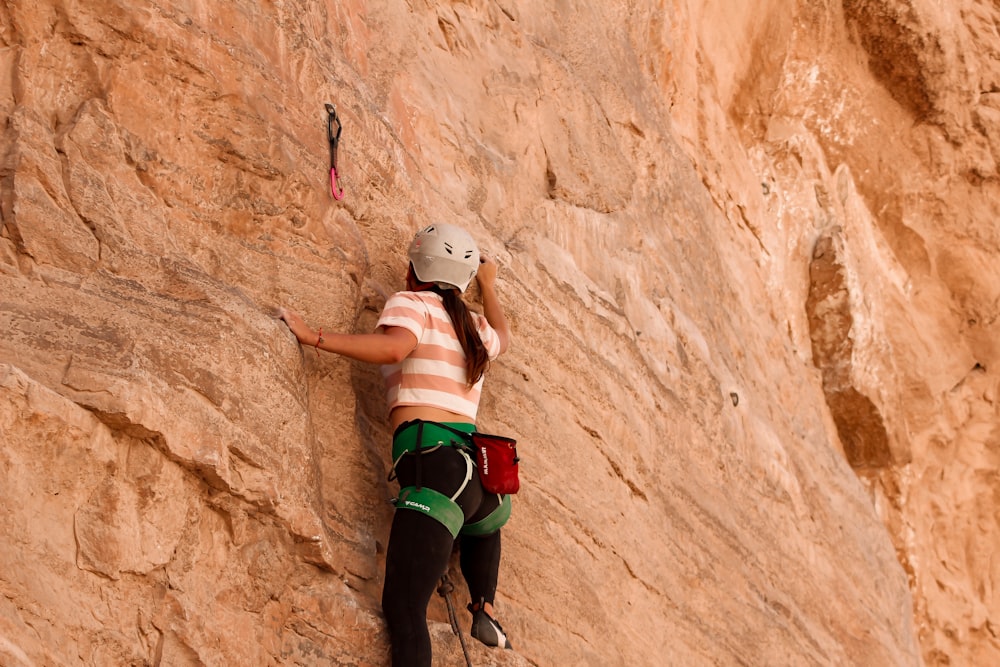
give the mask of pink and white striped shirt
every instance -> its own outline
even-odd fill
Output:
[[[403,291],[395,294],[387,301],[378,322],[378,327],[398,326],[407,329],[417,338],[417,345],[401,363],[382,365],[389,411],[398,406],[430,406],[448,410],[475,420],[478,410],[483,378],[469,389],[465,367],[465,355],[440,295],[430,291],[415,292]],[[470,311],[490,359],[495,359],[500,353],[500,338],[483,315]]]

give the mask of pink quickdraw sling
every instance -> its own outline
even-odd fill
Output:
[[[327,102],[325,106],[328,114],[328,137],[330,148],[330,187],[332,196],[337,200],[341,200],[344,195],[343,187],[338,184],[339,176],[337,162],[337,152],[342,129],[342,125],[337,114],[335,106]]]

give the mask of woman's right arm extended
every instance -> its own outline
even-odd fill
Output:
[[[309,345],[321,350],[338,354],[360,361],[379,364],[390,364],[397,363],[406,357],[416,346],[417,340],[413,333],[402,327],[385,327],[372,334],[346,334],[331,332],[313,331],[296,312],[281,307],[278,311],[278,318],[283,320],[302,345]]]
[[[498,266],[494,259],[481,254],[481,263],[476,276],[480,289],[483,305],[484,315],[489,323],[497,333],[501,344],[501,353],[505,352],[508,348],[511,336],[509,326],[495,289],[495,284],[498,270]]]

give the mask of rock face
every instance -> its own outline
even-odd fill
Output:
[[[524,484],[506,530],[497,608],[517,652],[469,647],[476,665],[983,665],[1000,663],[1000,438],[998,427],[1000,247],[1000,9],[985,0],[710,1],[607,3],[177,0],[13,0],[0,6],[0,216],[0,665],[386,665],[389,654],[378,598],[395,485],[387,480],[389,437],[377,368],[300,348],[272,310],[286,304],[326,330],[370,332],[386,296],[401,287],[408,239],[428,220],[463,224],[501,264],[499,287],[516,339],[487,379],[480,426],[519,439]],[[433,600],[430,615],[438,665],[465,664],[443,600]],[[344,127],[339,154],[343,201],[329,194],[326,101],[335,104]]]

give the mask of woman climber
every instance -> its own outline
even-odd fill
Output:
[[[460,544],[460,566],[471,596],[472,636],[489,646],[511,647],[499,623],[492,617],[501,550],[500,528],[511,515],[510,497],[485,492],[463,439],[453,432],[473,433],[485,372],[491,360],[507,349],[511,333],[495,289],[498,266],[491,258],[481,255],[472,237],[461,228],[438,222],[418,232],[410,245],[406,289],[388,298],[374,334],[337,334],[312,331],[298,314],[283,308],[278,313],[300,343],[366,362],[382,364],[393,436],[393,468],[402,488],[390,531],[382,603],[390,637],[393,667],[431,666],[431,646],[425,612],[440,577],[445,573],[456,538]],[[483,315],[469,310],[460,295],[475,276],[481,290]]]

